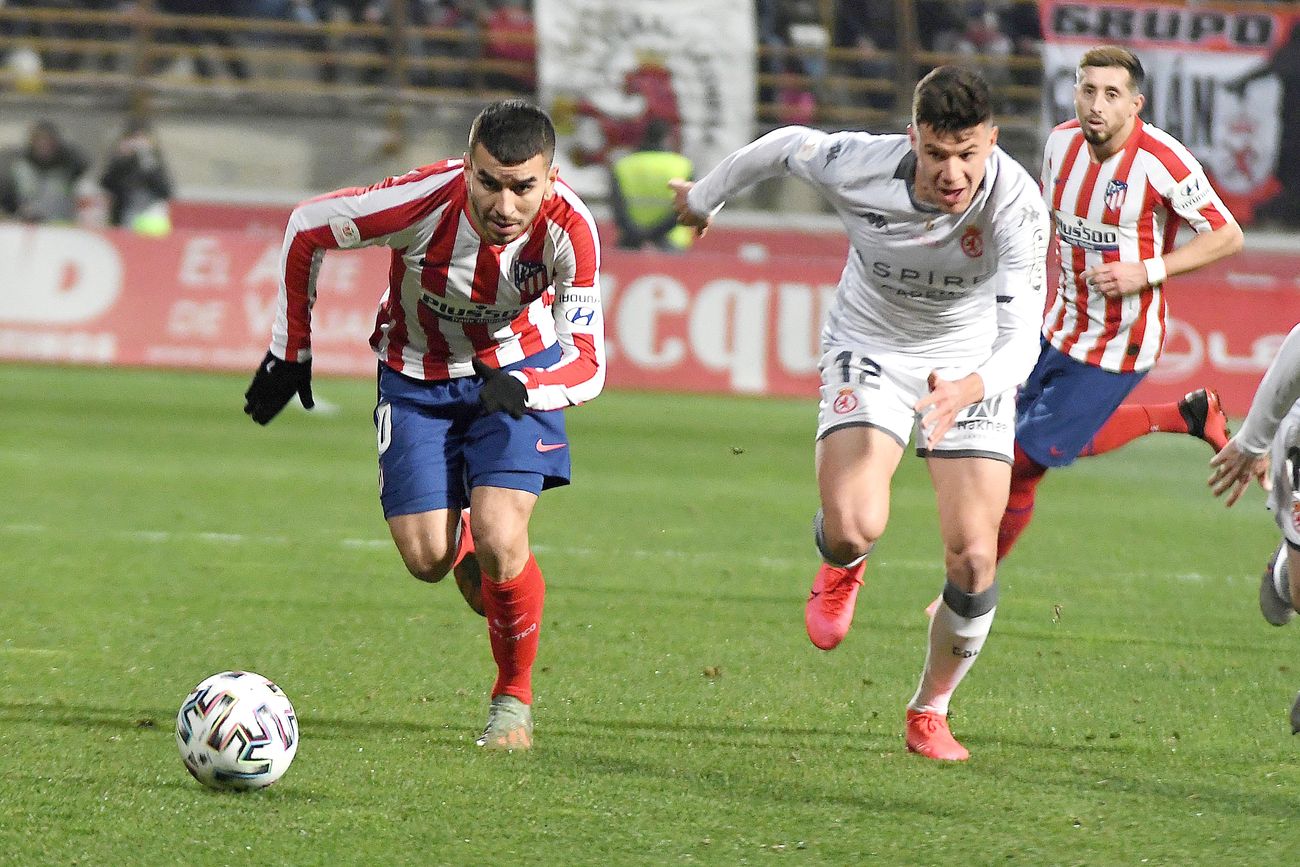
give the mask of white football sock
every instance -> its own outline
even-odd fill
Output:
[[[965,618],[955,613],[945,601],[940,604],[930,625],[927,657],[920,684],[908,707],[917,711],[934,711],[944,715],[948,713],[951,695],[974,663],[989,633],[997,606],[974,618]]]

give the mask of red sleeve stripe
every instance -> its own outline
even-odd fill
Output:
[[[314,262],[317,251],[335,245],[332,233],[328,225],[298,232],[291,242],[286,256],[285,273],[287,340],[285,352],[287,360],[297,360],[300,351],[310,348],[310,313],[314,288]]]
[[[400,231],[421,220],[457,197],[458,192],[463,189],[463,176],[444,171],[440,173],[410,173],[397,178],[390,178],[369,187],[339,190],[309,199],[298,207],[304,219],[310,223],[328,224],[330,217],[343,216],[349,218],[356,224],[361,240],[369,240]]]
[[[1220,228],[1228,223],[1228,220],[1215,204],[1211,203],[1199,209],[1198,213],[1210,224],[1211,231]]]
[[[548,369],[530,369],[527,374],[527,385],[533,388],[548,385],[575,386],[589,381],[596,376],[599,367],[594,338],[589,334],[576,333],[571,335],[577,354],[565,359]]]
[[[566,234],[573,249],[575,264],[575,271],[573,282],[574,286],[591,286],[595,284],[600,265],[598,235],[594,219],[580,198],[566,185],[557,183],[558,199],[564,207],[556,212],[553,218]]]

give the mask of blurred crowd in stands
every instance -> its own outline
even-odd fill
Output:
[[[67,140],[57,125],[48,120],[39,120],[29,128],[26,143],[0,152],[0,218],[35,224],[70,225],[89,221],[90,204],[97,201],[102,212],[98,222],[152,236],[167,235],[171,229],[169,203],[173,194],[172,181],[157,140],[148,121],[130,117],[92,174],[90,161],[78,146]]]
[[[250,19],[304,25],[291,32],[208,26],[197,20],[153,34],[156,41],[191,46],[209,46],[216,51],[196,53],[177,63],[181,71],[202,79],[222,74],[241,81],[250,77],[249,64],[234,49],[248,46],[297,48],[315,53],[362,53],[382,58],[391,52],[389,27],[394,10],[390,0],[154,0],[151,7],[159,13],[190,18]],[[407,29],[432,28],[447,32],[446,38],[411,35],[404,46],[411,57],[466,58],[512,61],[531,67],[535,62],[534,25],[531,0],[410,0],[401,6]],[[127,39],[130,31],[123,25],[90,20],[27,22],[0,19],[0,36],[40,36],[53,39],[110,41]],[[108,12],[127,12],[142,6],[137,0],[0,0],[0,7]],[[88,63],[105,70],[122,65],[120,56],[63,50],[45,51],[39,59],[42,69],[61,70],[84,69]],[[363,84],[380,84],[388,73],[385,63],[358,64],[343,68],[326,58],[318,65],[319,80],[332,84],[350,75]],[[464,87],[464,73],[453,70],[437,75],[416,67],[408,82],[417,86]],[[535,89],[535,76],[528,72],[494,74],[488,85],[527,92]],[[371,25],[338,37],[330,24]],[[177,71],[154,68],[150,72]]]
[[[789,121],[810,118],[819,100],[842,97],[826,90],[827,75],[887,79],[893,74],[886,54],[897,47],[896,0],[754,0],[760,45],[765,47],[762,72],[808,79],[785,87],[769,87],[763,98],[786,106]],[[293,22],[312,29],[274,35],[188,25],[155,35],[160,40],[230,49],[250,41],[290,45],[314,52],[361,52],[385,56],[391,49],[387,27],[396,11],[393,0],[153,0],[153,8],[164,14]],[[446,32],[444,37],[411,35],[405,47],[412,57],[475,58],[534,64],[535,54],[532,0],[408,0],[400,10],[409,28],[434,28]],[[922,50],[997,57],[1037,55],[1040,41],[1037,6],[1030,0],[916,0],[914,7]],[[0,33],[65,38],[115,39],[124,36],[120,27],[91,22],[22,23],[0,21]],[[139,0],[0,0],[0,6],[122,12],[139,6]],[[233,52],[211,52],[222,57],[220,65],[200,52],[190,62],[194,76],[205,78],[220,72],[238,80],[249,77],[248,65]],[[331,83],[350,73],[365,83],[378,83],[389,72],[381,65],[344,69],[328,61],[319,64],[319,79]],[[418,86],[464,86],[464,73],[442,66],[438,73],[415,67],[410,82]],[[497,75],[491,86],[530,91],[536,83],[528,74]],[[48,69],[62,69],[83,61],[70,53],[52,52],[41,59]],[[325,24],[375,25],[363,35],[336,36]],[[865,96],[866,103],[884,107],[889,101],[887,93]]]
[[[0,60],[13,72],[38,76],[44,71],[87,73],[115,72],[203,82],[224,81],[239,84],[265,75],[269,64],[298,64],[297,77],[324,85],[359,85],[389,89],[397,76],[409,87],[443,89],[430,97],[532,95],[537,88],[534,0],[0,0]],[[897,0],[753,0],[758,49],[760,123],[804,123],[831,128],[895,120],[906,115],[911,80],[935,64],[965,57],[976,63],[993,85],[1001,118],[1037,118],[1042,38],[1037,4],[1031,0],[913,0],[902,21]],[[48,125],[37,125],[25,146],[12,150],[0,168],[0,213],[27,219],[65,219],[67,210],[57,191],[88,172],[87,162]],[[1262,219],[1288,226],[1300,225],[1300,54],[1299,25],[1273,59],[1229,87],[1239,94],[1260,77],[1273,76],[1282,84],[1283,144],[1278,173],[1281,192],[1260,211]],[[118,162],[106,160],[97,190],[138,204],[110,204],[113,225],[132,225],[139,201],[154,214],[171,193],[165,167],[147,126],[123,131]],[[128,49],[138,36],[130,17],[87,14],[124,12],[147,10],[167,16],[145,32],[151,48],[141,56]]]
[[[892,79],[895,74],[889,52],[896,51],[899,28],[896,0],[835,0],[832,20],[823,18],[824,5],[816,0],[755,0],[760,42],[769,49],[763,54],[762,71],[772,74],[794,74],[788,86],[768,89],[760,98],[782,106],[781,121],[807,123],[815,117],[818,102],[827,99],[843,102],[846,96],[825,83],[835,75],[861,79]],[[997,59],[1013,57],[1038,58],[1042,40],[1036,3],[1024,0],[915,0],[913,7],[921,50]],[[994,63],[984,66],[992,84],[1037,84],[1035,71]],[[883,110],[893,106],[893,97],[887,90],[847,96],[847,100]],[[830,47],[837,60],[828,60]]]

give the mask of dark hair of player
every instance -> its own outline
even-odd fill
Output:
[[[545,111],[522,99],[511,99],[492,103],[483,109],[471,124],[468,149],[472,153],[476,145],[482,145],[489,154],[505,166],[520,165],[540,153],[545,156],[547,165],[553,161],[556,144],[556,133],[550,117]]]
[[[1078,64],[1079,71],[1086,67],[1118,67],[1126,70],[1130,78],[1130,89],[1135,93],[1140,92],[1145,79],[1145,71],[1138,57],[1131,51],[1123,47],[1106,45],[1094,47],[1085,52]]]
[[[934,69],[917,83],[914,93],[912,110],[914,126],[927,125],[936,132],[948,134],[963,131],[989,121],[992,116],[991,101],[988,83],[978,71],[958,66],[946,65]]]

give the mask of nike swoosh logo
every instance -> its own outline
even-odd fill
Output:
[[[540,453],[545,453],[564,448],[567,447],[565,443],[548,444],[543,442],[540,436],[536,442],[536,450]]]
[[[1053,457],[1059,457],[1063,455],[1063,451],[1059,447],[1055,446],[1050,446],[1048,452]]]

